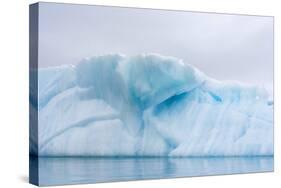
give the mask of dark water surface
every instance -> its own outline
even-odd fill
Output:
[[[38,158],[39,174],[39,179],[40,185],[82,184],[89,183],[136,180],[183,177],[230,174],[244,173],[261,172],[268,172],[273,171],[273,157],[240,157],[198,158],[89,158],[84,157],[68,158],[54,158],[40,157]],[[30,159],[31,167],[35,160],[33,156]]]

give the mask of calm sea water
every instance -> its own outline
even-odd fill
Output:
[[[167,178],[184,177],[213,175],[232,174],[242,173],[263,172],[268,172],[273,171],[273,157],[240,157],[230,158],[226,157],[217,158],[211,157],[213,158],[77,158],[47,158],[43,157],[38,159],[39,169],[39,175],[40,185],[80,184],[89,183],[120,181]],[[36,159],[30,157],[31,167],[35,160]]]

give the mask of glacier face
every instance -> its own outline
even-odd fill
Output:
[[[30,102],[34,109],[38,111],[38,155],[43,156],[180,156],[238,156],[273,155],[273,105],[265,89],[236,82],[226,81],[222,82],[210,78],[191,65],[185,64],[181,60],[171,57],[165,57],[154,54],[141,55],[129,57],[116,54],[112,55],[98,56],[84,60],[74,66],[67,65],[51,68],[43,68],[38,70],[38,103]],[[31,136],[31,145],[36,145],[34,141]]]

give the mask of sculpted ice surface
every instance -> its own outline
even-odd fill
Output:
[[[236,82],[226,81],[218,81],[210,78],[194,67],[183,62],[179,59],[152,54],[129,57],[117,54],[113,55],[98,56],[85,60],[74,66],[65,65],[59,67],[39,69],[38,105],[31,92],[30,100],[33,108],[39,110],[38,137],[39,141],[38,146],[40,156],[238,156],[273,155],[273,104],[265,89]],[[31,143],[35,145],[32,135]]]

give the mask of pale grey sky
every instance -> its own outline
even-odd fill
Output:
[[[63,64],[77,64],[82,58],[112,53],[121,53],[127,55],[134,55],[142,53],[158,53],[163,55],[172,56],[179,58],[190,64],[195,66],[208,75],[219,80],[236,80],[253,84],[263,85],[267,87],[272,87],[273,81],[273,17],[219,14],[211,13],[197,13],[193,12],[127,8],[80,5],[46,3],[40,3],[39,16],[39,67],[44,67],[55,66]]]

